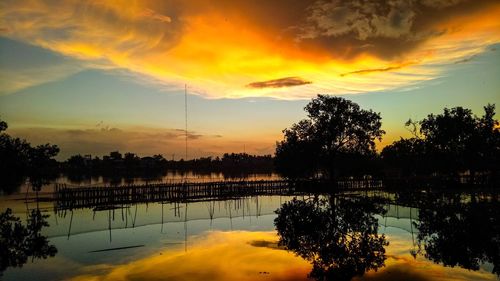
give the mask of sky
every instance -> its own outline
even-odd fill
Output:
[[[483,0],[317,1],[288,0],[266,1],[209,1],[195,0],[99,1],[5,0],[0,2],[0,118],[9,124],[8,134],[25,138],[34,144],[53,143],[62,148],[58,158],[62,160],[73,154],[104,155],[113,150],[130,151],[142,155],[163,154],[167,159],[184,157],[185,114],[184,91],[188,93],[188,158],[220,155],[225,152],[245,152],[253,154],[273,154],[276,141],[282,140],[282,130],[305,117],[304,106],[319,93],[342,96],[381,114],[385,137],[376,145],[379,149],[397,139],[410,136],[403,123],[409,118],[420,120],[430,113],[440,113],[444,107],[464,106],[481,116],[483,106],[489,103],[500,104],[500,2]]]

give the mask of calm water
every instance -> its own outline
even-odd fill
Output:
[[[75,176],[61,175],[50,183],[42,186],[41,192],[52,192],[54,187],[53,183],[58,183],[65,184],[71,187],[88,186],[115,186],[119,185],[155,183],[176,182],[192,181],[194,182],[213,181],[236,180],[242,179],[249,180],[267,180],[280,179],[279,175],[275,173],[235,174],[228,174],[220,172],[208,172],[204,173],[188,171],[189,172],[173,171],[169,170],[163,174],[151,177],[137,178],[139,177],[130,177],[126,178],[121,176],[116,177],[102,176]],[[27,188],[31,188],[29,181],[21,184],[15,189],[19,192],[25,192]]]
[[[55,211],[51,202],[24,202],[25,193],[21,193],[0,197],[1,211],[11,207],[14,217],[19,217],[24,226],[28,219],[33,226],[37,222],[41,229],[40,235],[25,249],[25,262],[18,261],[18,267],[10,266],[4,268],[2,280],[315,280],[350,280],[419,280],[498,280],[500,261],[499,205],[498,194],[484,193],[463,194],[441,193],[394,193],[380,192],[327,195],[323,194],[296,194],[277,196],[262,196],[195,202],[150,203],[125,206],[110,210],[84,209]],[[7,257],[2,256],[4,266]]]

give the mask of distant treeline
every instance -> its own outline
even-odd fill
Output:
[[[58,162],[54,158],[59,152],[58,145],[46,144],[33,146],[24,139],[12,137],[5,132],[9,125],[4,121],[0,120],[0,191],[9,193],[17,190],[24,180],[29,179],[34,190],[39,190],[43,184],[47,184],[62,174],[68,175],[72,179],[83,179],[95,176],[103,176],[110,179],[139,177],[148,178],[157,178],[166,174],[167,170],[175,170],[181,172],[191,171],[201,173],[221,172],[230,176],[240,176],[251,173],[270,173],[274,171],[273,159],[272,155],[251,155],[244,153],[227,153],[220,157],[204,157],[188,160],[181,159],[176,161],[165,159],[161,154],[150,156],[140,157],[134,153],[128,152],[123,154],[117,151],[111,152],[107,155],[102,157],[92,157],[88,155],[75,155],[62,162]]]
[[[245,172],[249,173],[266,172],[272,172],[274,167],[273,164],[273,159],[271,155],[260,156],[243,153],[237,153],[225,154],[221,157],[204,157],[188,160],[181,159],[176,161],[166,159],[160,154],[152,156],[140,157],[135,154],[129,152],[122,155],[119,151],[115,151],[101,158],[97,157],[75,155],[60,164],[61,170],[68,173],[102,174],[129,175],[149,175],[168,170],[207,172]]]

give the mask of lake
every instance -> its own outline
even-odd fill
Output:
[[[16,237],[7,237],[9,242],[2,246],[2,280],[315,280],[498,280],[500,269],[500,207],[498,192],[407,191],[403,192],[375,191],[349,191],[333,193],[317,192],[294,192],[278,195],[235,195],[230,198],[202,198],[172,202],[145,202],[108,206],[93,206],[71,209],[58,209],[56,202],[33,199],[50,196],[54,188],[46,187],[37,195],[30,191],[27,202],[24,190],[0,197],[0,211],[13,210],[8,220],[4,215],[2,223],[13,223],[17,217],[26,238],[15,248]],[[274,178],[276,175],[256,176],[257,179]]]

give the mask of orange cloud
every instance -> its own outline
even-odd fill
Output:
[[[283,99],[299,99],[310,98],[319,92],[337,94],[352,94],[412,87],[440,76],[455,62],[482,52],[490,45],[500,42],[500,4],[496,1],[400,1],[395,6],[388,1],[378,1],[366,6],[347,1],[274,1],[263,4],[257,1],[222,1],[215,3],[203,1],[122,1],[65,1],[54,5],[44,0],[8,1],[0,3],[0,30],[9,30],[3,36],[39,46],[82,61],[86,67],[113,68],[127,69],[144,79],[175,87],[188,83],[195,93],[210,98],[272,97]],[[303,80],[315,82],[295,87],[246,87],[257,81],[273,81],[278,77],[299,77]],[[400,65],[401,61],[417,63]]]

